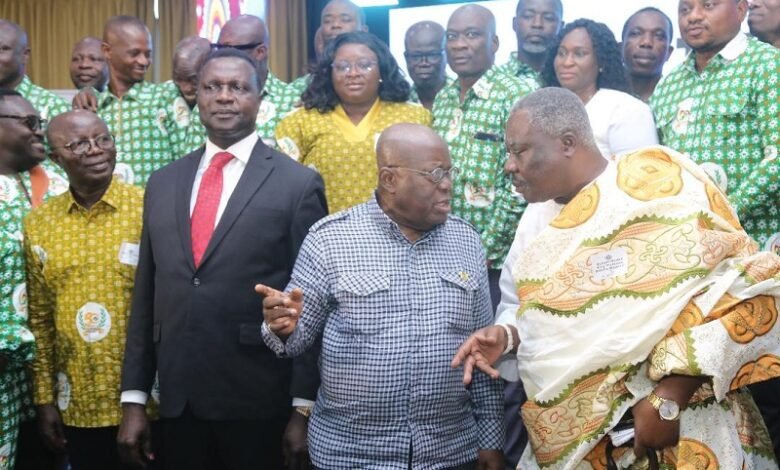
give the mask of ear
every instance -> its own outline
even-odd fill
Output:
[[[562,153],[565,158],[570,159],[574,156],[578,143],[577,137],[572,131],[568,131],[562,135],[560,139]]]
[[[263,62],[262,61],[267,59],[268,53],[267,45],[264,43],[258,46],[255,50],[255,60],[259,62]]]
[[[671,56],[674,50],[674,48],[671,44],[668,48],[664,62],[667,62],[668,60]]]
[[[111,47],[108,43],[104,42],[102,42],[101,47],[102,52],[105,58],[106,64],[110,63],[111,55]]]
[[[396,173],[386,167],[384,167],[379,170],[378,179],[378,184],[381,189],[390,194],[395,194],[397,187],[397,180]]]
[[[26,66],[28,63],[31,51],[30,47],[26,47],[22,53],[22,57],[21,61],[23,66]]]
[[[512,24],[513,30],[517,35],[519,29],[518,18],[515,16],[513,19]]]
[[[494,55],[498,50],[499,48],[499,40],[498,35],[496,35],[494,34],[492,42],[492,51]]]
[[[740,23],[740,24],[743,23],[748,10],[748,0],[739,0],[737,4],[737,8],[738,16]]]

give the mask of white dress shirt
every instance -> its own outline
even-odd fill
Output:
[[[226,149],[221,149],[209,139],[207,139],[204,153],[199,164],[195,177],[190,202],[190,215],[192,215],[195,206],[203,175],[208,168],[214,156],[220,152],[229,152],[235,157],[223,167],[223,186],[215,222],[216,227],[232,194],[244,170],[252,152],[256,144],[259,139],[256,133],[252,132],[246,137],[230,146]]]

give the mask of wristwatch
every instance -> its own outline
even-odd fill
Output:
[[[673,400],[660,397],[653,391],[647,397],[649,402],[659,413],[660,419],[667,421],[674,421],[679,419],[680,411],[680,407],[678,403]]]
[[[295,412],[307,418],[309,418],[312,412],[313,408],[314,407],[306,406],[298,406],[294,408]]]

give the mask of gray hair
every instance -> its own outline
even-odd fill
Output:
[[[529,119],[529,124],[534,128],[552,137],[557,138],[568,132],[574,133],[580,143],[590,147],[596,148],[593,133],[585,107],[578,96],[565,88],[553,87],[547,87],[535,91],[516,102],[511,109],[509,117],[511,119],[515,113],[522,111],[527,112]]]

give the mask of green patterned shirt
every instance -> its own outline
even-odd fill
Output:
[[[32,194],[29,172],[18,175],[0,175],[0,353],[9,361],[6,370],[0,373],[0,447],[0,460],[1,468],[14,468],[16,437],[19,422],[34,419],[35,413],[32,398],[32,386],[26,365],[33,357],[35,351],[34,338],[27,326],[27,303],[25,262],[23,248],[22,224],[24,216],[32,209],[26,194]],[[46,160],[42,165],[49,178],[48,197],[64,192],[69,186],[59,167]]]
[[[263,96],[256,120],[256,128],[258,136],[270,147],[276,148],[275,131],[277,124],[292,111],[300,100],[300,93],[295,88],[279,79],[269,71],[263,91]],[[198,107],[192,110],[192,116],[186,142],[185,154],[190,152],[205,144],[206,136],[206,131],[199,119]]]
[[[57,115],[72,110],[67,101],[52,92],[34,84],[27,76],[24,76],[22,82],[17,86],[15,90],[31,103],[43,119],[50,120]]]
[[[457,80],[444,88],[437,94],[433,108],[433,127],[449,145],[453,165],[461,169],[461,175],[453,182],[452,199],[452,213],[465,219],[477,228],[480,233],[490,267],[499,270],[512,242],[517,224],[526,204],[514,191],[510,179],[505,173],[503,168],[506,158],[504,135],[505,126],[511,108],[515,102],[535,89],[537,85],[530,80],[503,74],[494,66],[483,75],[467,93],[464,103],[460,104],[460,88]]]
[[[107,89],[98,95],[98,114],[105,122],[115,138],[117,152],[115,174],[119,180],[143,187],[152,173],[183,155],[180,139],[184,131],[176,123],[172,104],[178,95],[178,89],[174,93],[168,85],[140,82],[133,85],[123,98],[119,99]]]
[[[289,83],[288,86],[292,88],[299,98],[301,96],[308,86],[310,78],[310,74],[306,74],[301,76]]]
[[[740,33],[715,56],[700,73],[695,70],[695,53],[690,53],[686,60],[660,82],[650,100],[662,143],[689,156],[703,167],[716,183],[725,190],[745,230],[765,249],[780,251],[780,169],[777,158],[780,141],[780,96],[778,92],[780,69],[780,50]]]
[[[509,61],[502,65],[498,66],[499,72],[521,78],[526,78],[536,82],[538,86],[543,86],[542,80],[539,73],[529,65],[521,61],[518,57],[517,52],[512,52]]]
[[[410,91],[410,96],[408,101],[412,103],[421,104],[421,102],[415,85],[412,85]],[[443,88],[445,88],[457,80],[455,80],[448,76],[445,79],[445,84]]]

